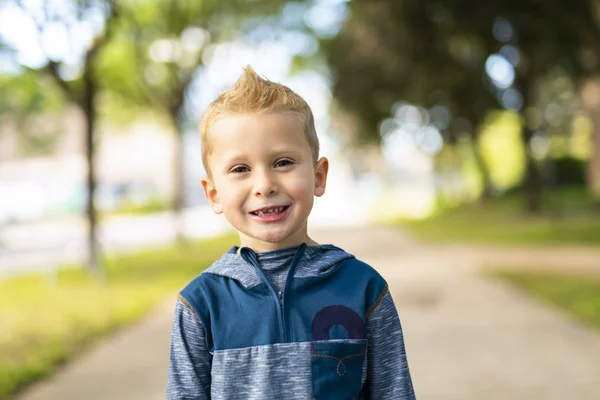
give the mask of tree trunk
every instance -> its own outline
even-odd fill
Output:
[[[483,186],[483,191],[480,198],[480,201],[483,202],[487,201],[491,196],[493,187],[491,182],[489,169],[486,164],[484,159],[479,149],[477,144],[477,140],[474,135],[473,138],[470,142],[471,142],[473,154],[478,168],[481,174]]]
[[[87,70],[83,78],[85,87],[82,105],[85,118],[86,129],[85,140],[85,150],[88,172],[86,181],[87,195],[86,213],[88,224],[88,258],[87,265],[90,270],[99,278],[104,276],[103,266],[101,262],[100,253],[97,236],[97,217],[95,203],[96,175],[94,157],[95,152],[94,133],[96,118],[95,98],[96,92],[96,87],[91,75],[91,71]]]
[[[184,130],[182,122],[178,112],[171,115],[176,131],[176,141],[174,149],[173,163],[173,190],[172,209],[174,221],[174,226],[177,244],[182,245],[187,243],[184,229],[185,221],[182,213],[185,200],[185,165],[183,144],[183,134]]]
[[[600,197],[600,77],[596,77],[585,84],[581,92],[581,96],[583,107],[586,113],[590,118],[592,122],[592,135],[591,139],[592,153],[587,168],[587,186],[596,196]]]
[[[600,197],[600,110],[596,109],[594,113],[592,133],[592,154],[587,167],[587,186],[595,196]]]
[[[478,142],[480,131],[478,130],[484,118],[483,114],[478,115],[473,111],[463,115],[472,125],[469,141],[477,167],[481,175],[483,190],[479,199],[480,202],[486,202],[491,197],[493,189],[493,185],[490,178],[490,172],[488,167],[478,145]]]
[[[523,143],[526,147],[526,172],[524,186],[526,206],[527,211],[533,213],[538,213],[541,209],[542,178],[540,170],[528,148],[530,140],[534,132],[525,125],[522,128],[522,137]]]
[[[528,123],[525,120],[521,128],[521,136],[524,147],[525,145],[526,164],[526,168],[524,185],[525,205],[527,211],[531,213],[538,213],[541,209],[542,174],[529,148],[531,138],[535,132],[530,128]],[[527,73],[523,73],[523,77],[517,74],[516,84],[517,88],[521,93],[523,97],[523,111],[530,107],[535,107],[533,96],[533,83]]]

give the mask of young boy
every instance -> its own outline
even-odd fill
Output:
[[[319,157],[319,145],[310,108],[302,98],[285,86],[261,78],[247,66],[239,80],[207,108],[200,125],[203,161],[208,175],[202,179],[203,188],[214,213],[223,213],[239,234],[241,247],[234,247],[183,289],[178,297],[172,331],[167,399],[415,399],[407,362],[400,322],[386,282],[374,269],[336,246],[318,244],[307,235],[307,219],[312,209],[314,197],[324,195],[329,161]]]

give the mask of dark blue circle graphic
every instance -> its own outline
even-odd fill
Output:
[[[332,305],[324,308],[317,313],[312,322],[312,332],[313,340],[331,340],[330,331],[333,326],[339,325],[345,328],[349,339],[361,339],[365,337],[365,325],[362,319],[354,310],[342,305]]]

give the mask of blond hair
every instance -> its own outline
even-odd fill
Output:
[[[286,86],[270,81],[259,76],[250,66],[246,66],[242,74],[231,88],[220,94],[218,98],[208,106],[200,122],[200,130],[202,153],[202,160],[206,171],[210,174],[207,158],[210,153],[210,144],[208,138],[208,132],[212,123],[224,115],[231,114],[260,113],[288,113],[297,118],[301,125],[308,143],[312,150],[313,162],[317,162],[319,154],[319,143],[315,128],[314,119],[311,109],[304,99]]]

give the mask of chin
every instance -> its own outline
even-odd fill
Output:
[[[252,232],[255,234],[248,235],[254,238],[261,241],[274,244],[282,242],[288,239],[294,232],[294,230],[287,227],[283,227],[277,230],[272,230],[266,229],[262,231]]]
[[[285,240],[289,235],[287,235],[282,233],[280,234],[267,234],[259,235],[255,236],[255,238],[264,242],[276,244],[281,242]]]

